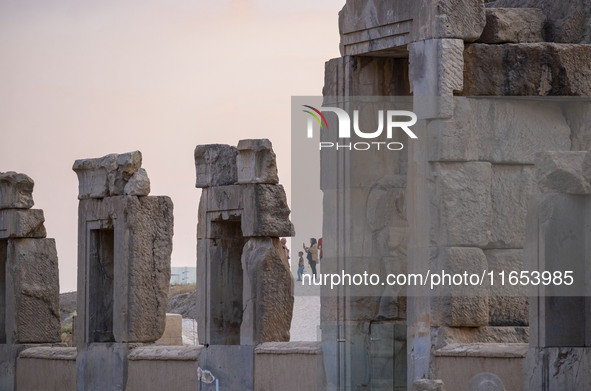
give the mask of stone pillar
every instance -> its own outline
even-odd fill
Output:
[[[587,283],[590,273],[591,250],[588,243],[591,238],[591,154],[587,152],[546,152],[538,155],[536,166],[541,194],[532,199],[528,207],[527,238],[525,249],[527,269],[552,273],[552,282],[547,285],[541,284],[533,289],[530,301],[530,345],[525,372],[531,375],[524,379],[524,390],[590,389],[591,381],[588,371],[580,370],[588,367],[591,359],[591,313],[590,290]],[[554,276],[555,272],[571,271],[572,285],[563,285]]]
[[[13,172],[0,173],[0,363],[0,390],[15,391],[15,378],[17,357],[20,351],[31,345],[61,343],[59,304],[59,278],[57,253],[54,239],[46,239],[43,210],[31,209],[34,204],[32,194],[34,181],[26,175]]]
[[[73,167],[79,178],[78,261],[77,372],[77,390],[125,390],[127,376],[127,355],[130,343],[151,343],[160,338],[165,328],[165,315],[170,277],[170,257],[172,249],[173,221],[173,204],[168,196],[148,196],[150,188],[147,174],[141,167],[141,153],[137,151],[119,155],[114,154],[95,159],[76,160]]]
[[[324,150],[321,155],[321,188],[323,192],[323,249],[322,274],[361,273],[379,274],[383,277],[388,273],[404,273],[407,266],[406,258],[408,231],[406,214],[407,150],[393,151],[383,148],[378,151],[352,151],[345,148],[338,150]],[[400,389],[406,386],[406,297],[402,291],[393,287],[380,287],[376,289],[345,287],[332,288],[322,285],[321,290],[321,315],[322,349],[327,390],[365,387],[378,390]],[[409,96],[408,58],[394,58],[346,56],[326,63],[323,106],[341,108],[351,114],[356,109],[362,114],[359,127],[367,131],[377,129],[376,119],[379,110],[406,110],[412,108],[412,98],[382,99],[386,95]],[[350,139],[338,140],[333,114],[326,113],[330,128],[321,132],[321,141],[345,144],[367,141],[377,142],[402,141],[407,144],[406,135],[396,133],[389,141],[384,134],[379,138],[367,140],[352,134]]]
[[[264,342],[288,342],[293,306],[293,283],[286,255],[280,244],[279,237],[294,235],[294,230],[289,218],[290,212],[283,187],[279,184],[275,157],[270,140],[240,140],[237,148],[229,145],[200,145],[195,148],[196,186],[202,189],[197,228],[197,298],[199,339],[205,346],[198,363],[199,371],[209,371],[219,382],[220,388],[253,390],[254,385],[254,346]],[[214,384],[203,381],[200,385],[203,390],[214,390]]]

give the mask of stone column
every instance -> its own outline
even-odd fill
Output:
[[[46,239],[43,210],[31,209],[34,204],[32,194],[34,183],[32,179],[26,175],[13,172],[0,173],[0,363],[0,390],[15,391],[15,378],[17,357],[22,350],[31,345],[61,343],[59,304],[59,278],[57,253],[54,239]]]
[[[268,139],[240,140],[237,147],[217,144],[197,146],[195,150],[196,186],[202,189],[197,228],[197,293],[198,321],[200,343],[205,345],[198,363],[198,371],[206,371],[219,381],[220,388],[252,390],[254,386],[254,346],[264,342],[288,342],[293,308],[293,283],[286,255],[278,238],[284,236],[294,236],[294,230],[289,218],[290,213],[284,189],[279,183],[275,154]],[[200,381],[200,389],[212,391],[216,387],[209,379]]]
[[[79,178],[78,258],[77,375],[77,389],[81,391],[96,390],[125,390],[127,378],[127,356],[130,343],[152,343],[161,337],[165,326],[165,315],[170,277],[170,259],[172,248],[173,222],[173,204],[168,196],[149,196],[150,186],[146,172],[141,167],[141,153],[136,151],[119,155],[114,154],[94,159],[77,160],[73,167]]]

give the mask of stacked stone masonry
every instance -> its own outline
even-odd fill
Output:
[[[100,158],[77,160],[72,167],[79,179],[78,238],[78,290],[76,384],[78,390],[126,389],[129,343],[152,343],[161,337],[165,328],[170,272],[170,258],[172,250],[173,220],[173,205],[171,199],[165,196],[149,196],[150,186],[146,171],[141,168],[142,156],[139,151],[122,154],[111,154]]]
[[[55,240],[46,238],[43,210],[31,209],[34,204],[32,195],[34,183],[28,175],[12,172],[1,172],[0,177],[0,359],[2,369],[0,373],[0,390],[15,391],[16,379],[16,363],[19,352],[26,348],[27,344],[52,344],[61,342],[59,303],[59,282],[58,261]]]
[[[280,237],[294,236],[294,228],[289,219],[290,211],[283,186],[279,184],[275,154],[268,139],[240,140],[237,147],[226,145],[200,145],[195,148],[196,187],[201,188],[197,232],[197,298],[199,342],[205,345],[204,358],[199,360],[199,368],[233,380],[232,384],[242,389],[254,389],[254,347],[264,342],[287,342],[290,338],[289,333],[293,308],[293,283],[286,254],[280,243]]]

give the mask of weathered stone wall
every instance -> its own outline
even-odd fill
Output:
[[[199,370],[209,371],[221,379],[227,389],[254,389],[255,345],[266,342],[288,342],[293,306],[293,283],[286,254],[280,243],[280,236],[294,236],[293,226],[289,219],[290,212],[284,189],[279,183],[275,154],[268,139],[240,140],[237,147],[226,145],[200,145],[195,148],[196,187],[202,188],[197,229],[197,293],[198,323],[200,342],[206,345],[198,366]],[[214,390],[213,385],[205,385],[204,390]]]
[[[169,389],[184,391],[193,391],[198,387],[202,390],[216,390],[215,378],[218,380],[219,389],[238,390],[246,389],[241,383],[232,383],[232,379],[223,375],[216,377],[206,371],[196,371],[194,366],[205,364],[204,346],[189,347],[151,346],[132,349],[129,354],[128,374],[125,389],[129,391],[158,391]],[[253,356],[255,372],[254,390],[317,390],[320,379],[315,376],[319,373],[320,355],[318,345],[313,343],[271,343],[260,345]],[[17,381],[19,385],[18,391],[76,391],[76,348],[29,348],[19,355],[17,367]],[[239,372],[245,366],[229,368],[229,375],[232,370]]]
[[[38,209],[31,209],[34,204],[32,194],[34,183],[32,179],[26,175],[13,172],[0,173],[0,363],[0,389],[10,391],[15,390],[15,367],[18,354],[28,344],[49,344],[61,342],[59,306],[59,278],[57,253],[54,239],[47,239],[43,211]]]
[[[401,189],[384,189],[386,197],[377,204],[387,209],[388,199],[403,199],[403,217],[387,219],[399,231],[390,237],[379,235],[385,257],[394,256],[397,271],[423,272],[427,269],[469,271],[498,269],[523,270],[527,200],[539,191],[534,168],[536,153],[544,151],[577,151],[589,148],[588,105],[583,101],[457,99],[453,96],[590,96],[591,81],[589,38],[591,10],[585,1],[557,2],[530,0],[507,0],[485,1],[348,1],[340,13],[341,58],[328,61],[325,74],[324,105],[352,109],[354,96],[414,95],[413,111],[424,121],[414,127],[420,139],[407,145],[399,165],[378,153],[360,159],[346,152],[322,151],[322,178],[324,197],[324,256],[333,263],[323,261],[323,270],[330,273],[344,267],[347,257],[376,270],[365,231],[364,215],[372,210],[364,200],[368,189],[383,186],[383,177],[400,176]],[[437,379],[440,368],[435,365],[433,350],[455,343],[505,342],[512,343],[528,341],[528,312],[524,289],[510,289],[503,295],[467,297],[458,293],[432,298],[408,297],[404,310],[409,326],[409,385],[419,378]],[[343,325],[349,320],[373,319],[378,298],[353,296],[350,292],[322,299],[324,329],[338,330],[332,323]],[[337,345],[326,344],[327,374],[329,389],[337,373],[333,360]],[[363,366],[364,356],[352,348],[348,356],[353,367]],[[351,334],[367,335],[367,328],[360,327]],[[342,205],[346,199],[359,210]],[[399,220],[410,228],[404,234]],[[366,381],[360,374],[358,386]],[[364,338],[356,337],[358,346]]]
[[[141,167],[142,157],[139,151],[119,155],[113,154],[94,159],[77,160],[73,167],[79,178],[78,241],[78,293],[76,377],[76,389],[81,390],[125,389],[127,383],[129,343],[152,343],[161,337],[165,327],[165,315],[170,277],[170,258],[172,250],[173,220],[173,207],[171,199],[165,196],[148,196],[151,187],[146,172]]]

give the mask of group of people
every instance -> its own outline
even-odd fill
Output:
[[[304,255],[306,252],[306,258],[312,270],[312,273],[315,279],[317,276],[317,271],[316,267],[322,258],[322,238],[318,239],[314,238],[310,238],[310,245],[308,246],[303,242],[303,251],[299,251],[298,254],[299,258],[298,263],[298,269],[297,273],[298,277],[297,281],[301,281],[304,273],[305,267]],[[287,246],[287,242],[286,238],[282,238],[281,241],[282,246],[286,253],[288,260],[290,257],[290,252]]]

